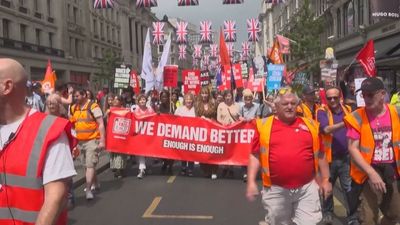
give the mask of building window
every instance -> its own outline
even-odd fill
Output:
[[[21,6],[25,6],[25,0],[19,0],[19,5]]]
[[[139,54],[139,25],[136,21],[135,23],[135,39],[136,53]]]
[[[49,40],[49,47],[52,48],[53,48],[53,36],[54,34],[50,32],[48,36]]]
[[[358,0],[358,25],[364,25],[364,0]]]
[[[95,19],[93,19],[93,33],[96,34],[97,34],[97,20]]]
[[[41,30],[39,29],[35,29],[36,43],[35,41],[36,45],[40,45],[42,43],[40,42]]]
[[[38,0],[33,0],[34,8],[35,12],[39,12],[39,4]]]
[[[80,57],[80,53],[79,55],[80,51],[80,40],[76,39],[75,40],[75,49],[76,57],[79,58]]]
[[[3,36],[2,34],[3,38],[5,38],[9,39],[10,37],[9,28],[10,30],[10,21],[6,19],[4,19],[2,20]]]
[[[102,39],[104,36],[104,31],[103,24],[104,23],[100,22],[100,35]]]
[[[341,31],[342,27],[341,12],[340,8],[339,10],[338,8],[336,12],[337,22],[336,20],[337,24],[336,23],[337,27],[336,28],[337,32],[337,36],[340,37],[341,37],[342,33]]]
[[[344,12],[344,22],[346,23],[344,29],[345,27],[345,35],[353,33],[355,25],[354,22],[355,22],[354,17],[354,5],[353,1],[350,1],[347,5]]]
[[[48,16],[51,16],[52,15],[51,11],[52,9],[52,5],[51,0],[47,0],[47,12]]]
[[[26,32],[27,26],[23,24],[21,24],[20,27],[20,41],[25,42],[26,42]]]
[[[73,22],[76,23],[77,23],[78,19],[78,8],[74,7],[73,8]]]

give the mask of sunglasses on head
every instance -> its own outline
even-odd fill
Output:
[[[281,88],[278,92],[279,95],[284,95],[288,93],[293,93],[293,92],[292,88],[288,87],[284,87],[286,88]]]

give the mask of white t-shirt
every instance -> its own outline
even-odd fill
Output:
[[[185,106],[181,106],[177,108],[174,114],[178,116],[189,117],[195,117],[195,111],[193,106],[190,110]]]
[[[43,185],[53,181],[71,177],[77,174],[75,170],[72,157],[68,137],[64,131],[57,140],[56,140],[49,146],[49,150],[46,157],[43,174]],[[2,151],[5,143],[9,140],[11,134],[16,132],[18,128],[23,121],[24,117],[19,120],[10,124],[4,125],[0,125],[0,151]],[[38,111],[31,109],[29,116]]]

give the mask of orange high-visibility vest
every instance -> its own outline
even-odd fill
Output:
[[[91,111],[92,110],[96,108],[100,108],[97,103],[89,101],[81,108],[78,104],[73,105],[71,108],[71,116],[70,121],[74,124],[74,128],[76,133],[76,138],[80,141],[85,141],[89,140],[98,139],[100,138],[100,133],[98,129],[98,124]]]
[[[332,162],[332,149],[331,147],[333,139],[333,134],[325,134],[321,132],[321,137],[323,144],[323,146],[327,161],[330,163]],[[331,111],[328,106],[325,106],[318,109],[317,110],[317,114],[319,110],[323,111],[327,114],[328,120],[328,125],[331,126],[334,124],[333,116]],[[341,105],[341,107],[343,111],[345,116],[351,113],[351,107],[347,105]]]
[[[262,178],[264,187],[269,187],[272,185],[271,182],[269,164],[269,148],[271,132],[274,116],[272,116],[262,119],[256,119],[257,127],[258,131],[260,135],[259,139],[260,145],[260,161],[262,169]],[[317,175],[318,171],[318,161],[320,145],[319,135],[318,128],[318,124],[313,120],[307,119],[309,118],[300,117],[308,128],[312,136],[313,144],[313,149],[315,172]]]
[[[299,116],[307,118],[312,120],[316,120],[317,116],[316,112],[319,107],[319,105],[315,104],[314,107],[315,111],[313,113],[311,110],[305,103],[301,103],[297,108],[296,110]]]
[[[375,143],[372,130],[366,112],[365,107],[363,107],[346,116],[344,120],[347,126],[353,128],[360,133],[360,138],[359,149],[360,153],[364,159],[367,163],[371,164],[375,148]],[[400,115],[400,108],[393,105],[387,105],[389,110],[390,114],[392,129],[392,144],[396,163],[397,167],[397,171],[400,175],[400,123],[399,119]],[[352,160],[350,174],[352,178],[355,182],[359,184],[363,184],[367,178],[367,174]]]
[[[4,147],[0,154],[0,182],[1,186],[0,191],[0,224],[5,225],[34,225],[44,202],[45,196],[43,182],[43,172],[47,153],[51,144],[60,137],[63,132],[67,132],[69,122],[62,118],[44,114],[45,113],[35,112],[24,120],[16,134]],[[56,225],[63,225],[67,224],[67,211],[64,209],[57,221]]]

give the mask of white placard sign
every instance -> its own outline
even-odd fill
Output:
[[[357,107],[364,107],[365,105],[364,98],[362,96],[361,91],[357,91],[359,92],[356,92],[356,99]],[[367,78],[355,78],[354,83],[355,81],[355,90],[359,90],[361,87],[361,83]]]

